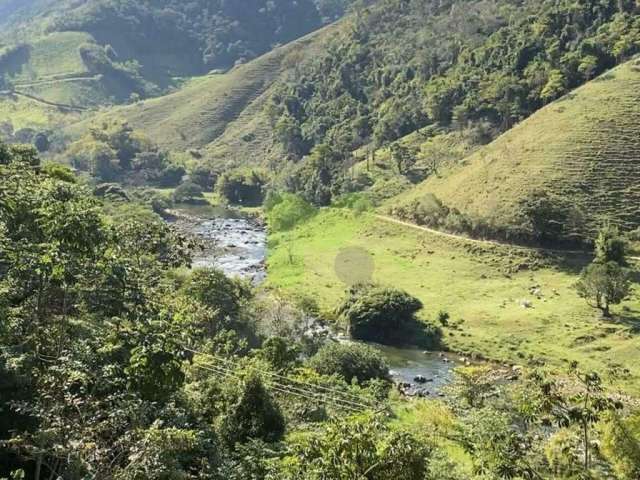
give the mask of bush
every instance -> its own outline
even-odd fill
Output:
[[[218,180],[216,186],[216,191],[231,204],[241,204],[247,206],[259,206],[264,201],[264,188],[266,181],[263,175],[254,170],[237,170],[223,173]]]
[[[167,210],[171,208],[172,204],[170,199],[166,197],[160,195],[156,195],[151,199],[150,204],[154,212],[158,214],[163,214]]]
[[[204,201],[203,194],[201,187],[191,182],[185,182],[176,189],[173,194],[173,200],[177,203],[200,203]]]
[[[384,359],[380,353],[370,346],[358,344],[351,344],[329,343],[321,348],[315,356],[310,359],[309,366],[322,375],[330,375],[337,374],[349,383],[355,378],[360,384],[374,379],[389,380],[389,369]]]
[[[292,194],[284,194],[280,197],[280,201],[274,205],[270,204],[270,210],[267,215],[268,224],[273,231],[283,231],[291,229],[296,225],[312,217],[316,213],[317,209],[299,196]]]
[[[432,326],[432,331],[427,331],[426,326],[417,320],[415,316],[423,307],[420,300],[403,291],[393,288],[370,284],[360,284],[349,289],[347,297],[338,308],[336,313],[348,324],[350,333],[353,338],[385,344],[404,344],[417,342],[423,346],[434,347],[436,338],[436,331]]]

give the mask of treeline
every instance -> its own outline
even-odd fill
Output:
[[[269,111],[278,138],[293,159],[303,158],[319,146],[331,145],[342,165],[351,157],[351,152],[364,145],[380,147],[419,129],[474,129],[478,141],[488,141],[546,104],[640,51],[640,22],[637,2],[630,0],[607,0],[483,1],[383,0],[373,6],[357,8],[350,28],[328,45],[326,52],[302,65],[288,82],[274,96]]]

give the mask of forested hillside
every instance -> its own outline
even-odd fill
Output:
[[[276,135],[294,160],[313,153],[298,175],[298,187],[309,199],[326,201],[331,196],[317,189],[337,191],[342,167],[351,161],[351,152],[364,145],[374,148],[387,145],[419,129],[423,140],[450,131],[466,131],[474,144],[485,143],[529,116],[538,109],[638,52],[640,47],[640,22],[635,1],[548,0],[544,1],[443,1],[415,0],[407,2],[384,0],[370,8],[358,8],[350,28],[328,46],[326,53],[309,61],[275,94],[271,116]],[[307,179],[325,176],[326,181],[312,185]]]

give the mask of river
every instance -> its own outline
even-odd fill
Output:
[[[168,212],[170,215],[167,220],[182,232],[196,237],[203,248],[194,255],[193,267],[217,267],[229,276],[244,278],[257,285],[265,280],[267,273],[266,269],[267,237],[265,225],[261,221],[242,215],[236,211],[219,207],[199,206],[185,206]],[[383,354],[389,365],[391,375],[395,382],[401,384],[411,384],[404,390],[410,395],[430,396],[439,394],[442,388],[451,381],[455,364],[451,357],[435,352],[426,352],[413,348],[398,348],[373,344],[372,346]]]
[[[202,247],[195,252],[192,265],[194,268],[203,267],[214,267],[220,269],[228,276],[244,278],[250,281],[255,285],[262,283],[266,277],[266,229],[261,221],[242,215],[237,211],[220,207],[192,206],[183,206],[174,210],[170,210],[167,220],[183,233],[194,236]]]

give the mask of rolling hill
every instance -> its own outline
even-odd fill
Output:
[[[611,219],[627,231],[640,227],[640,136],[638,130],[640,123],[640,60],[631,60],[545,107],[485,147],[426,180],[415,188],[392,201],[392,207],[405,206],[433,195],[449,208],[454,208],[474,219],[481,219],[499,228],[507,229],[523,222],[523,206],[534,196],[544,192],[549,198],[578,212],[577,233],[588,236],[607,219]]]
[[[278,48],[250,62],[236,67],[225,73],[214,73],[192,79],[176,92],[130,105],[114,108],[71,126],[69,131],[76,134],[91,124],[106,118],[124,118],[135,129],[139,131],[166,150],[179,152],[189,149],[200,150],[203,155],[215,162],[250,163],[260,163],[265,157],[265,152],[274,146],[269,121],[265,114],[265,105],[272,89],[277,80],[281,79],[304,58],[314,54],[341,26],[339,22]]]
[[[64,115],[56,115],[55,109],[62,113],[130,103],[142,98],[152,98],[177,90],[189,78],[203,75],[211,71],[224,71],[245,63],[279,46],[301,37],[321,27],[343,13],[348,1],[333,2],[331,7],[321,0],[238,1],[232,2],[200,0],[189,2],[170,0],[134,2],[130,0],[35,0],[28,2],[5,0],[0,2],[0,15],[6,23],[0,23],[0,104],[1,122],[12,121],[8,113],[19,111],[20,115],[13,128],[42,127],[43,111],[52,108],[57,121],[47,127],[54,127],[65,121]],[[32,119],[28,113],[30,107],[35,111]]]

